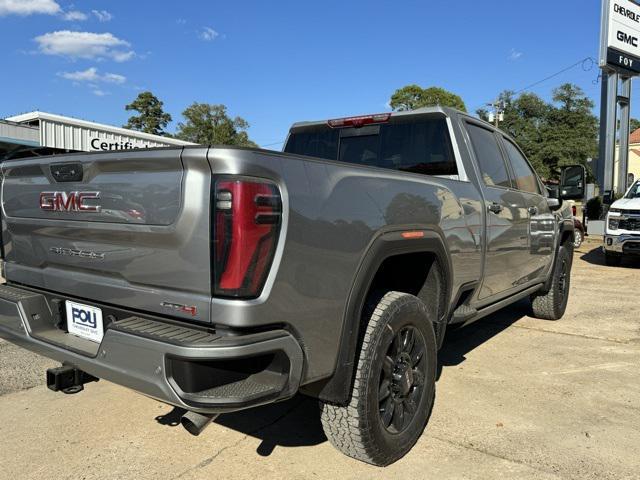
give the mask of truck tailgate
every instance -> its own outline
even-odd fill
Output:
[[[3,240],[5,247],[6,273],[8,280],[97,302],[113,304],[134,309],[209,321],[211,289],[209,230],[210,187],[211,177],[205,149],[169,149],[61,156],[52,156],[5,162],[2,167]],[[185,311],[179,311],[171,305],[189,306]]]

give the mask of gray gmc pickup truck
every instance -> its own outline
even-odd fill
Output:
[[[531,298],[533,316],[553,320],[561,318],[568,302],[574,226],[570,213],[563,213],[563,199],[547,191],[514,140],[485,122],[446,108],[431,108],[405,113],[385,114],[294,124],[283,152],[227,147],[192,147],[53,156],[5,161],[2,165],[2,255],[6,284],[0,287],[0,336],[63,364],[47,372],[47,384],[52,390],[76,394],[88,382],[105,379],[185,410],[182,424],[197,435],[219,414],[284,400],[299,392],[320,399],[321,420],[330,443],[349,456],[376,465],[389,465],[409,451],[424,430],[435,399],[437,353],[449,325],[470,323],[522,299]]]

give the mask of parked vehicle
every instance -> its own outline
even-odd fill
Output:
[[[575,224],[559,198],[551,198],[513,139],[484,122],[450,109],[430,108],[407,113],[387,114],[294,124],[283,152],[226,147],[193,147],[55,156],[8,161],[2,165],[2,254],[8,284],[0,287],[0,334],[12,342],[62,362],[64,366],[47,372],[49,388],[75,394],[88,382],[103,378],[188,411],[181,421],[190,432],[198,435],[216,415],[287,399],[298,392],[320,399],[322,424],[331,443],[347,455],[377,465],[389,465],[409,451],[422,433],[434,402],[437,355],[448,325],[470,323],[529,296],[535,316],[555,321],[563,316],[568,302]]]
[[[626,193],[623,197],[612,204],[608,212],[605,226],[604,249],[606,264],[610,266],[620,266],[623,257],[640,255],[640,181],[637,181]]]
[[[583,224],[578,218],[574,216],[573,218],[574,224],[574,248],[579,248],[582,244],[584,240],[585,236],[585,229]]]

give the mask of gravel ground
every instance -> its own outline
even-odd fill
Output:
[[[522,302],[448,336],[440,356],[442,368],[433,416],[422,438],[407,457],[383,470],[345,458],[330,447],[321,430],[315,402],[304,397],[238,414],[222,416],[198,438],[191,437],[179,427],[172,426],[177,417],[171,408],[105,381],[89,385],[82,394],[70,396],[49,392],[43,385],[44,370],[54,363],[0,341],[0,460],[3,478],[38,479],[78,479],[341,478],[443,478],[466,479],[508,478],[527,479],[638,479],[640,468],[640,318],[637,312],[638,262],[618,268],[605,267],[596,243],[588,242],[576,253],[570,303],[566,316],[560,322],[546,322],[527,317],[528,303]]]

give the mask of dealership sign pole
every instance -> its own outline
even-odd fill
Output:
[[[618,194],[623,193],[627,188],[628,151],[630,128],[630,107],[632,78],[640,74],[640,5],[632,0],[603,0],[600,51],[600,66],[602,70],[602,94],[600,126],[600,152],[596,175],[603,195],[611,199],[614,187],[616,134],[617,128],[617,110],[620,105],[620,136],[619,165],[616,185]]]

